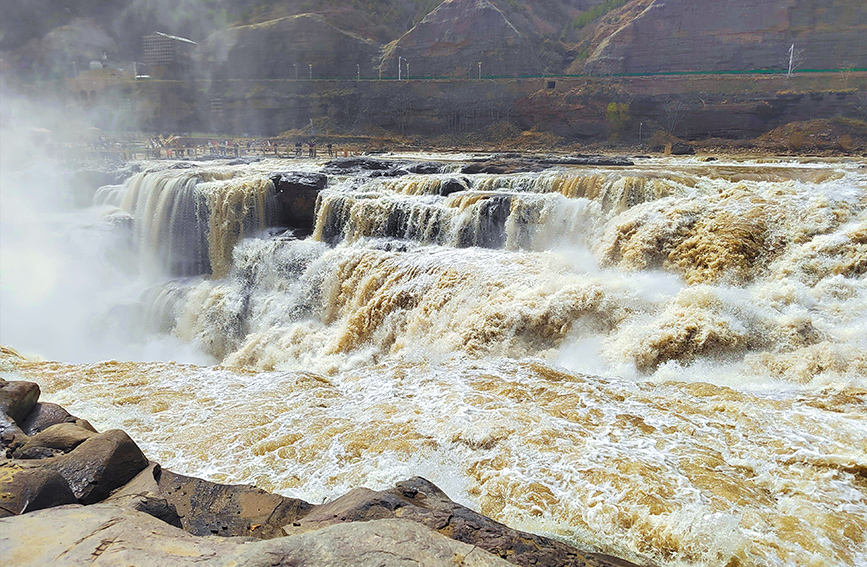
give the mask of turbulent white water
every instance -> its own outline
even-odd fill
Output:
[[[664,565],[866,565],[867,550],[867,171],[861,161],[718,162],[660,159],[623,169],[567,168],[513,175],[462,175],[455,172],[390,178],[333,176],[320,196],[316,229],[308,240],[266,234],[276,215],[270,172],[295,168],[291,161],[149,169],[95,195],[107,240],[128,242],[121,258],[109,258],[110,270],[127,276],[123,287],[101,280],[100,302],[135,332],[131,341],[184,345],[188,362],[211,356],[217,367],[141,362],[54,363],[7,358],[7,367],[41,383],[48,396],[102,427],[122,427],[165,467],[226,482],[246,482],[318,503],[360,485],[381,488],[410,475],[426,476],[455,498],[505,523],[632,559],[650,559]],[[4,316],[3,343],[19,349],[20,325]],[[4,261],[4,274],[21,269]]]

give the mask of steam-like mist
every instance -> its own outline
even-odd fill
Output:
[[[131,261],[132,247],[127,234],[129,227],[113,218],[106,207],[74,207],[84,194],[84,203],[97,188],[89,186],[74,164],[58,159],[61,143],[86,132],[86,124],[69,121],[58,108],[51,108],[4,92],[2,108],[0,155],[0,289],[0,343],[30,354],[63,361],[84,362],[115,358],[154,360],[170,359],[207,363],[210,359],[167,337],[147,338],[141,326],[139,299],[144,290],[158,282],[139,275],[137,262]]]

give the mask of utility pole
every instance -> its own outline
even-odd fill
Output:
[[[643,122],[640,122],[639,133],[639,140],[640,142],[642,138],[642,134]]]
[[[312,74],[312,69],[313,65],[312,64],[308,64],[309,70],[309,77],[311,81],[313,79]]]
[[[478,63],[478,79],[481,80],[481,71],[482,63],[480,60]]]
[[[298,70],[297,63],[293,63],[294,72],[295,80],[298,80]]]
[[[356,65],[357,69],[357,81],[360,81],[360,64],[358,64]]]
[[[401,70],[401,60],[406,60],[401,56],[399,56],[398,59],[398,79],[399,81],[402,79]]]

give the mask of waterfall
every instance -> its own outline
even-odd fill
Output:
[[[124,184],[121,207],[134,216],[134,235],[146,267],[156,265],[174,275],[182,276],[208,274],[216,278],[225,277],[231,265],[231,255],[235,244],[241,239],[274,224],[276,216],[276,206],[273,183],[265,176],[238,176],[235,172],[222,170],[206,171],[185,169],[138,173]]]

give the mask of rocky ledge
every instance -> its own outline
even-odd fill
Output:
[[[450,500],[445,493],[424,478],[414,477],[382,492],[359,488],[320,506],[243,485],[223,485],[177,474],[149,461],[128,435],[119,429],[99,433],[88,422],[74,416],[56,404],[39,402],[40,389],[34,382],[0,380],[0,439],[3,455],[0,459],[0,565],[78,565],[86,563],[135,565],[356,566],[557,566],[630,567],[636,565],[615,557],[582,551],[557,541],[509,528]]]

